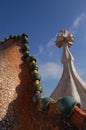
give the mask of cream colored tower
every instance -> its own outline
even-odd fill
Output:
[[[86,82],[83,81],[80,77],[76,71],[75,67],[74,66],[74,62],[73,64],[74,59],[72,55],[69,50],[69,48],[72,44],[72,43],[74,40],[74,36],[67,31],[65,30],[61,30],[57,36],[56,39],[56,46],[58,47],[62,47],[63,45],[63,54],[62,59],[63,69],[63,73],[61,78],[57,86],[54,91],[51,95],[52,98],[57,99],[61,97],[67,96],[71,96],[75,98],[77,101],[78,102],[81,104],[81,108],[84,110],[86,110]]]

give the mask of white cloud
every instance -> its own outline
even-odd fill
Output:
[[[47,44],[47,48],[48,48],[55,45],[55,38],[52,38]]]
[[[75,28],[79,26],[79,24],[83,21],[86,16],[85,12],[84,14],[83,12],[81,15],[77,17],[73,23],[73,27]]]
[[[69,30],[73,32],[76,30],[74,29],[76,29],[82,24],[86,17],[86,13],[82,13],[78,16],[77,16],[75,20],[74,20],[72,25]]]
[[[43,55],[45,48],[45,46],[39,45],[38,48],[38,53],[34,55],[36,55],[36,57],[42,56],[40,55]]]
[[[51,58],[52,58],[54,54],[53,50],[52,52],[51,50],[48,55],[50,59]]]
[[[53,58],[53,57],[55,53],[55,47],[56,49],[55,42],[55,38],[52,38],[50,41],[43,45],[39,45],[38,48],[38,52],[39,53],[35,54],[38,58],[42,59],[40,58],[45,57],[46,60],[46,57],[44,56],[47,56],[47,58]]]
[[[58,63],[52,62],[48,62],[44,64],[40,64],[40,68],[39,71],[41,75],[43,80],[47,79],[48,78],[52,79],[50,78],[55,79],[56,79],[60,78],[62,71],[62,67],[57,64]]]
[[[44,50],[43,46],[40,45],[38,48],[39,50],[39,54],[42,54]]]

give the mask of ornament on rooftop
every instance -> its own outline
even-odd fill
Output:
[[[63,54],[62,59],[63,69],[63,73],[61,78],[57,86],[54,91],[51,95],[52,98],[57,99],[58,99],[65,96],[71,96],[75,98],[77,102],[81,104],[81,108],[84,110],[86,110],[86,82],[81,79],[74,66],[74,62],[73,64],[74,59],[70,51],[69,50],[70,45],[71,47],[73,40],[74,42],[74,35],[69,33],[67,30],[61,30],[57,36],[56,37],[56,46],[60,48],[61,47],[63,47]]]
[[[74,35],[69,33],[67,30],[61,30],[57,36],[56,39],[56,46],[60,47],[59,48],[63,46],[64,43],[67,43],[69,47],[71,46],[73,41],[74,41]]]

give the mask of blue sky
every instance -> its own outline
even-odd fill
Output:
[[[75,59],[74,63],[77,70],[80,76],[86,81],[86,59],[85,61],[86,42],[86,0],[0,0],[0,40],[4,40],[3,39],[11,34],[18,35],[23,33],[27,33],[29,37],[30,45],[30,53],[35,56],[36,56],[38,62],[37,62],[39,66],[39,74],[40,72],[42,78],[41,82],[44,89],[43,93],[44,93],[45,96],[49,96],[55,88],[59,81],[62,73],[62,67],[61,60],[62,52],[62,48],[58,49],[55,45],[55,38],[57,33],[62,29],[66,29],[75,35],[75,39],[74,43],[70,49],[70,50],[73,55]]]

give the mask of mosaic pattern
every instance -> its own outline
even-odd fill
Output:
[[[19,55],[18,53],[17,55],[14,53],[16,53],[16,49],[19,48],[15,45],[11,47],[6,49],[7,50],[0,50],[0,130],[10,130],[11,127],[14,121],[14,106],[12,105],[12,101],[13,101],[17,98],[16,87],[19,83],[20,85],[20,81],[18,76],[18,72],[20,72],[21,71],[17,65],[18,62],[20,62],[19,57],[18,59]],[[15,54],[16,55],[16,59],[15,56]],[[14,59],[16,60],[13,60]]]
[[[24,53],[28,49],[29,52],[29,48],[27,46],[27,36],[23,35],[22,36],[22,40],[20,36],[15,37],[11,36],[11,42],[10,39],[6,39],[4,45],[1,45],[0,52],[0,130],[77,130],[77,128],[72,125],[69,121],[68,119],[64,119],[61,115],[57,115],[55,112],[55,111],[51,114],[44,113],[37,111],[36,107],[33,103],[33,94],[34,96],[33,89],[33,82],[31,79],[31,75],[29,66],[28,62],[26,64],[25,58],[27,58],[27,62],[28,60],[29,54],[30,53]],[[42,91],[42,89],[38,87],[36,87],[34,91]],[[38,72],[38,66],[36,65],[32,67],[37,69]],[[24,55],[22,55],[21,51],[23,51]],[[60,129],[57,127],[60,126]],[[25,44],[20,44],[23,43]],[[40,82],[35,82],[38,83]]]

